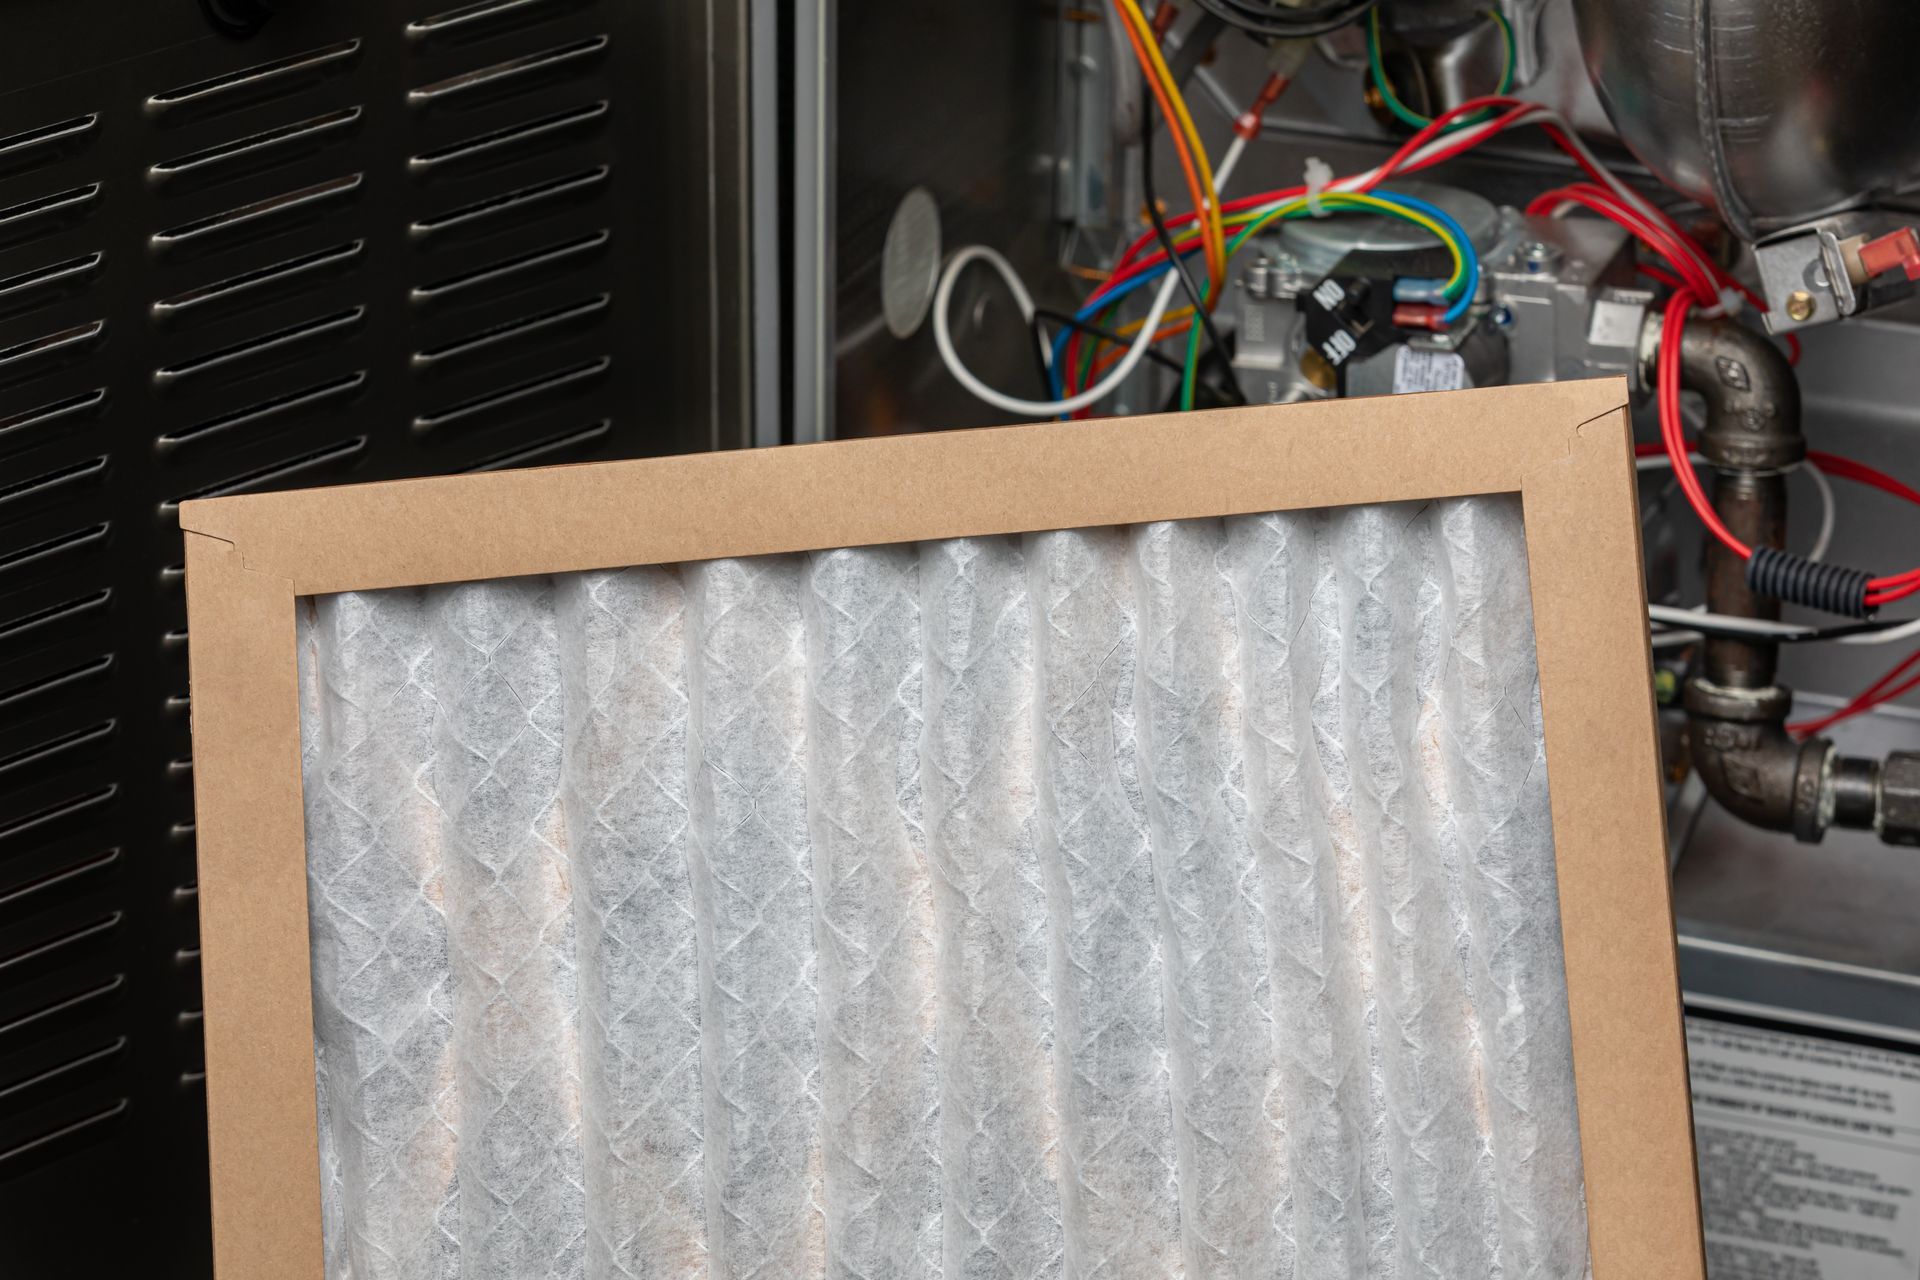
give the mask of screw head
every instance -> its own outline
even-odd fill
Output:
[[[1803,322],[1811,318],[1814,313],[1815,305],[1812,295],[1804,290],[1797,290],[1789,295],[1786,304],[1786,310],[1789,317],[1796,322]]]
[[[1529,273],[1540,273],[1556,265],[1561,257],[1560,251],[1553,245],[1537,240],[1531,240],[1522,244],[1519,249],[1519,255],[1524,268]]]
[[[1336,389],[1338,380],[1336,371],[1317,350],[1309,347],[1300,357],[1298,366],[1301,374],[1309,384],[1323,391],[1332,391]]]

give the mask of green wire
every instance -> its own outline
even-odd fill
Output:
[[[1403,123],[1417,130],[1432,123],[1432,119],[1414,112],[1399,99],[1385,71],[1381,47],[1379,10],[1377,6],[1371,13],[1367,29],[1367,46],[1371,73],[1390,112]],[[1517,42],[1511,24],[1497,8],[1487,12],[1501,30],[1505,51],[1504,69],[1495,95],[1505,95],[1512,88],[1517,56]],[[1452,122],[1448,130],[1460,128],[1488,118],[1489,110],[1484,110]]]
[[[1199,340],[1202,327],[1197,322],[1190,324],[1182,375],[1180,407],[1185,411],[1195,408],[1197,370],[1199,359]],[[1208,291],[1208,282],[1203,280],[1198,284],[1203,303]]]

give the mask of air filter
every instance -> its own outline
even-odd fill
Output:
[[[330,1276],[367,1280],[473,1277],[1581,1277],[1588,1244],[1542,719],[1520,502],[1506,495],[905,544],[310,597],[301,607],[302,725],[325,1248]]]

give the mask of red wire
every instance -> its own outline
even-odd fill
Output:
[[[1920,490],[1913,489],[1888,473],[1846,456],[1818,450],[1808,450],[1807,459],[1830,476],[1868,485],[1920,507]],[[1635,444],[1636,457],[1665,452],[1664,444]],[[1690,452],[1697,447],[1694,441],[1684,441]]]
[[[1897,664],[1872,685],[1840,708],[1814,720],[1791,723],[1786,728],[1798,737],[1810,736],[1834,724],[1863,713],[1920,687],[1920,675],[1916,675],[1893,687],[1888,687],[1911,667],[1920,662],[1920,649],[1916,651]]]
[[[1661,341],[1657,369],[1659,415],[1663,440],[1676,477],[1696,513],[1711,534],[1742,559],[1750,558],[1752,551],[1728,530],[1706,497],[1689,455],[1679,408],[1680,355],[1681,345],[1678,341]],[[1676,292],[1668,301],[1663,318],[1663,332],[1668,335],[1679,335],[1693,300],[1686,292]]]
[[[1809,450],[1807,457],[1823,470],[1834,476],[1869,485],[1916,505],[1920,505],[1920,492],[1886,473],[1844,456],[1823,452]]]
[[[1866,603],[1875,608],[1901,600],[1920,592],[1920,581],[1908,583],[1898,588],[1874,592],[1870,592],[1866,598]]]
[[[1662,269],[1646,263],[1640,263],[1637,268],[1640,273],[1645,275],[1668,287],[1678,290],[1686,287],[1680,279]]]
[[[1529,203],[1527,213],[1537,215],[1547,213],[1564,203],[1572,203],[1591,209],[1627,229],[1671,264],[1690,290],[1704,305],[1718,305],[1722,283],[1733,283],[1716,276],[1698,252],[1689,250],[1681,232],[1670,224],[1661,226],[1621,203],[1608,191],[1584,183],[1544,193]]]

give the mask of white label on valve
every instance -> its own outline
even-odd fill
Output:
[[[1464,360],[1459,354],[1453,352],[1418,349],[1402,345],[1396,353],[1393,386],[1393,394],[1453,390],[1468,386]]]
[[[1709,1270],[1712,1277],[1780,1277],[1792,1280],[1910,1280],[1920,1273],[1920,1054],[1694,1016],[1686,1023]]]
[[[1593,347],[1632,348],[1638,344],[1646,307],[1641,305],[1604,299],[1595,302],[1592,308],[1588,341]]]

